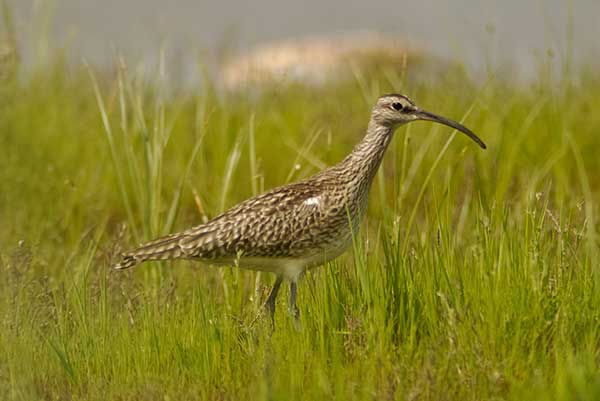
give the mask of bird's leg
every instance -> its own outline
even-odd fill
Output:
[[[300,313],[298,308],[296,304],[297,290],[297,282],[293,279],[290,284],[290,294],[289,313],[293,316],[294,320],[294,325],[297,330],[300,330],[301,326],[300,325],[300,318],[299,320]]]
[[[265,307],[268,308],[271,319],[273,326],[275,321],[275,309],[276,305],[275,304],[279,289],[284,276],[278,275],[275,282],[273,287],[265,303]]]
[[[266,308],[268,309],[270,314],[272,327],[274,328],[275,322],[274,318],[275,310],[275,303],[278,292],[283,279],[282,275],[278,275],[269,295],[265,303],[261,307],[259,311],[255,317],[250,324],[250,327],[252,327],[258,319],[262,313],[262,311]]]

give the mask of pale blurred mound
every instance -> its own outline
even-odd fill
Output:
[[[424,52],[408,46],[406,42],[397,37],[368,32],[336,36],[313,37],[275,42],[260,46],[244,54],[228,58],[222,67],[221,74],[225,87],[231,90],[240,89],[250,86],[273,85],[298,83],[310,85],[320,85],[331,81],[351,78],[356,72],[371,69],[384,69],[388,71],[402,72],[408,70],[415,70],[415,66],[424,67],[433,59]],[[418,68],[422,72],[428,68]]]

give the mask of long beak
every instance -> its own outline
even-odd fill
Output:
[[[419,109],[415,111],[415,115],[418,119],[430,121],[439,123],[453,128],[465,134],[478,144],[483,150],[487,148],[484,142],[475,134],[470,130],[461,124],[452,120],[437,115],[426,111]]]

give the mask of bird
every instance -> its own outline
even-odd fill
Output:
[[[421,120],[443,124],[465,134],[485,150],[487,146],[476,134],[462,124],[419,108],[411,99],[401,94],[387,94],[378,98],[372,110],[366,133],[363,138],[341,162],[300,181],[275,188],[244,201],[206,222],[183,231],[158,238],[121,254],[121,261],[113,266],[117,270],[127,269],[146,261],[181,259],[195,260],[212,265],[225,265],[275,274],[275,282],[261,310],[267,308],[274,326],[277,294],[284,279],[290,283],[289,310],[295,323],[299,323],[299,310],[297,306],[297,288],[299,279],[307,270],[324,264],[339,256],[350,247],[366,212],[369,192],[386,150],[397,128],[408,123]]]

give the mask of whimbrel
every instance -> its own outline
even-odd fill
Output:
[[[456,122],[421,109],[408,97],[398,94],[388,94],[380,97],[373,108],[366,135],[347,157],[338,164],[302,181],[279,187],[240,203],[206,223],[144,244],[123,254],[122,259],[114,268],[126,269],[144,261],[174,259],[190,259],[218,265],[233,265],[248,269],[270,272],[276,274],[276,280],[265,304],[274,322],[275,303],[278,292],[284,278],[290,282],[289,310],[297,322],[300,313],[296,305],[297,281],[307,269],[322,265],[343,253],[350,245],[366,210],[369,191],[386,149],[396,128],[411,121],[424,120],[445,124],[467,135],[485,150],[486,146],[471,130]]]

